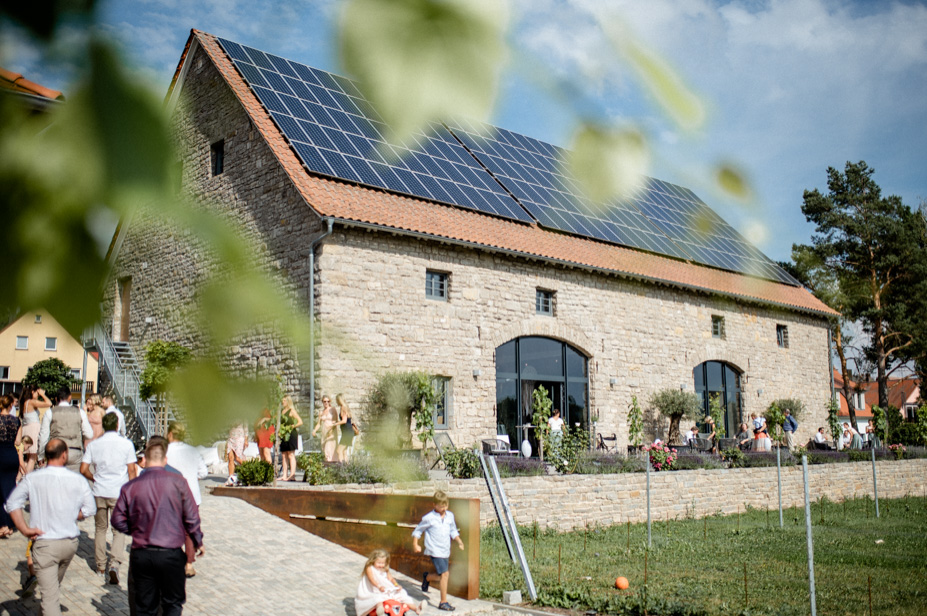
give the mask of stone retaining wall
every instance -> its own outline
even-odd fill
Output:
[[[646,521],[646,473],[624,473],[620,474],[523,477],[504,479],[503,484],[517,523],[524,524],[536,522],[543,528],[551,527],[563,531],[584,527],[586,523],[608,525]],[[747,506],[763,509],[777,506],[776,467],[762,468],[675,471],[651,474],[651,516],[657,520],[735,513]],[[415,482],[400,484],[314,486],[296,485],[307,490],[428,495],[436,489],[444,489],[452,497],[481,498],[481,525],[485,527],[495,521],[495,514],[483,479]],[[836,502],[872,494],[872,468],[870,462],[809,465],[811,499],[815,501],[823,495]],[[927,459],[876,462],[880,498],[897,498],[909,495],[924,495],[927,490]],[[802,466],[782,467],[783,507],[803,506]]]

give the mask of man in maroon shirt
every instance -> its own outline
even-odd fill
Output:
[[[185,600],[185,556],[182,549],[186,534],[190,535],[199,556],[204,554],[203,539],[197,507],[187,482],[181,475],[166,470],[166,439],[153,437],[145,450],[146,468],[141,475],[123,486],[113,512],[111,521],[114,528],[132,537],[130,560],[131,575],[134,579],[134,607],[138,616],[156,616],[160,603],[164,616],[180,616]]]

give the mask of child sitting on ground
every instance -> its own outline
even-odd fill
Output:
[[[440,600],[438,609],[452,612],[455,608],[447,602],[447,591],[449,576],[449,560],[452,540],[456,541],[460,549],[465,549],[456,525],[453,513],[448,510],[448,496],[440,490],[435,493],[433,498],[434,510],[426,514],[413,531],[413,551],[417,553],[422,551],[418,541],[420,537],[425,536],[425,547],[424,554],[430,557],[437,573],[423,573],[421,590],[427,592],[431,582],[438,582],[440,590]]]
[[[403,588],[399,586],[389,571],[390,554],[386,551],[379,549],[372,552],[367,559],[361,579],[358,585],[355,601],[356,616],[366,616],[374,613],[378,616],[383,616],[387,613],[384,604],[386,600],[406,605],[417,614],[420,614],[426,602],[416,603]]]

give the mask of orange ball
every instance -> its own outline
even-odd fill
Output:
[[[628,588],[629,584],[628,580],[624,577],[618,577],[615,581],[615,587],[619,589],[624,590]]]

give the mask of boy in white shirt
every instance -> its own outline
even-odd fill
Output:
[[[425,539],[425,546],[424,555],[430,556],[435,567],[436,573],[423,573],[422,592],[427,592],[431,582],[439,582],[440,596],[439,610],[448,611],[454,611],[454,607],[447,602],[447,591],[449,576],[449,562],[451,547],[451,540],[456,541],[460,549],[464,550],[464,545],[456,525],[453,513],[448,510],[448,496],[441,490],[434,493],[434,510],[425,515],[412,533],[413,541],[413,551],[417,553],[422,552],[418,539],[424,535]]]

